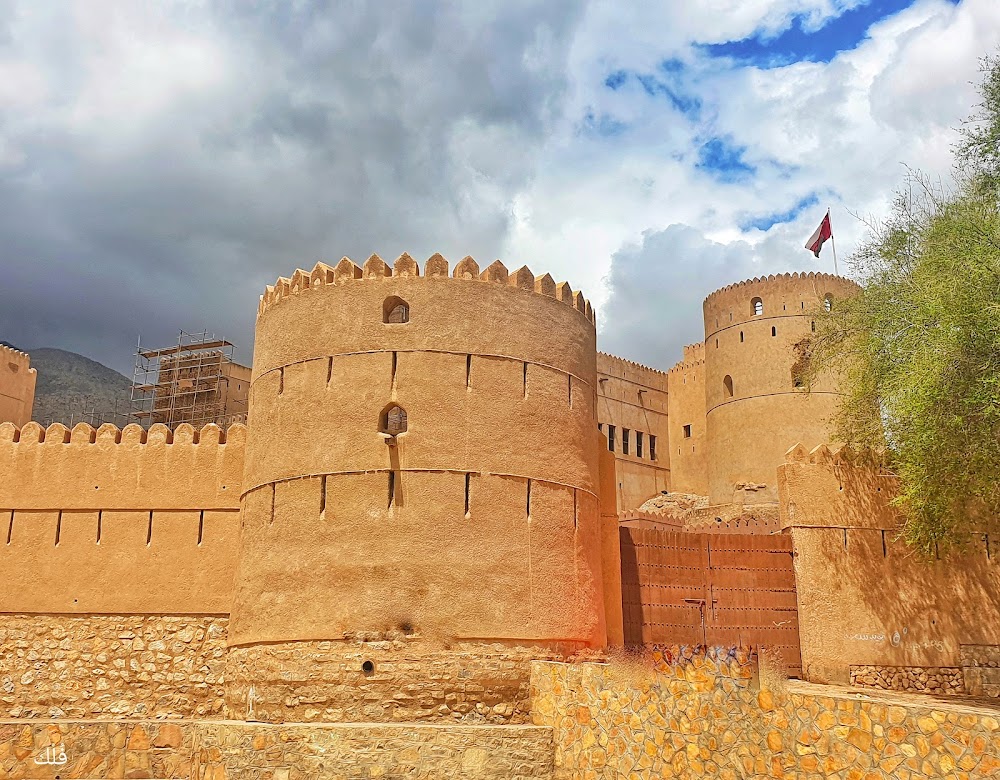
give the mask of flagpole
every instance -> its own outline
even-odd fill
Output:
[[[834,264],[835,268],[835,275],[839,276],[839,274],[837,258],[835,242],[835,238],[832,229],[832,220],[831,222],[831,233],[830,238],[833,251]],[[827,215],[829,218],[830,210],[828,207],[828,213]]]

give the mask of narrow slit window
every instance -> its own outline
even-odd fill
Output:
[[[467,388],[471,387],[471,372],[472,358],[471,354],[468,354],[466,362],[466,384]]]
[[[530,478],[527,480],[526,495],[526,515],[529,519],[531,515],[531,501],[532,481]]]
[[[649,437],[649,447],[650,459],[654,461],[656,460],[656,436],[651,434]]]
[[[398,361],[396,350],[392,352],[391,371],[391,386],[395,386]]]
[[[389,470],[388,475],[388,508],[392,509],[395,499],[395,472]]]
[[[404,408],[396,404],[390,404],[383,412],[380,418],[380,432],[394,436],[406,432],[408,428],[407,414]]]
[[[10,545],[12,541],[12,536],[14,521],[14,510],[11,510],[10,514],[6,544]]]
[[[630,429],[623,429],[622,436],[622,454],[629,454],[630,434]]]
[[[147,536],[146,545],[149,546],[151,545],[153,529],[153,512],[151,509],[149,512],[147,530]]]
[[[323,475],[321,478],[320,491],[320,502],[319,513],[322,518],[325,514],[327,495],[327,476]]]
[[[61,533],[62,519],[63,514],[61,509],[58,514],[57,521],[55,537],[55,546],[59,546],[61,537]]]
[[[815,321],[812,321],[811,324],[811,331],[814,332],[816,331],[816,326]]]
[[[609,424],[608,429],[608,450],[614,452],[615,448],[616,431],[615,426]]]
[[[744,341],[744,332],[742,331],[740,331],[739,338],[740,338],[740,342],[743,343]]]
[[[644,437],[643,433],[636,431],[636,455],[641,458],[643,457],[643,451]]]
[[[567,377],[568,381],[568,404],[569,408],[572,408],[573,402],[573,392],[572,374]]]
[[[774,337],[776,336],[776,328],[777,327],[773,326],[771,328],[771,336]]]
[[[198,546],[201,546],[203,541],[204,535],[204,510],[201,510],[200,512],[198,532],[198,538],[197,542]]]
[[[331,355],[328,359],[326,384],[329,385],[331,381],[332,377],[333,362],[333,358]]]
[[[528,368],[528,363],[524,361],[523,366],[522,389],[522,397],[525,398],[527,397],[527,390]]]
[[[283,367],[279,369],[279,384],[278,393],[279,395],[283,394],[284,388],[284,369]]]
[[[470,513],[470,504],[471,482],[471,473],[465,473],[465,494],[464,505],[465,517],[469,519]]]
[[[100,545],[102,536],[103,514],[103,510],[99,510],[98,514],[97,523],[97,527],[96,544]]]

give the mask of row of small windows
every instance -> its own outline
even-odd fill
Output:
[[[651,434],[647,435],[640,431],[635,431],[634,449],[630,452],[632,430],[623,427],[621,434],[621,453],[626,455],[631,454],[641,458],[646,456],[646,446],[648,442],[648,459],[656,461],[656,436]],[[613,425],[608,425],[607,433],[608,451],[616,452],[617,436],[617,428]],[[604,423],[599,423],[599,430],[604,431]]]
[[[751,312],[752,316],[762,316],[764,313],[764,305],[763,300],[759,297],[755,297],[750,301]],[[825,311],[832,311],[833,305],[833,296],[829,293],[824,296],[823,306]],[[800,305],[801,310],[805,310],[805,302],[801,300]],[[729,312],[729,321],[733,322],[733,313]],[[787,305],[783,303],[782,308],[783,312],[787,310]],[[716,327],[719,327],[719,321],[717,317],[716,322]]]

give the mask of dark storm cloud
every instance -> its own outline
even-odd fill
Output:
[[[699,230],[678,223],[661,231],[644,233],[642,244],[624,247],[614,254],[607,279],[610,295],[601,312],[600,349],[665,371],[681,358],[683,345],[704,341],[703,299],[711,292],[736,281],[785,270],[794,259],[787,256],[780,239],[765,241],[756,247],[742,241],[720,244],[705,238]]]
[[[346,254],[360,261],[374,250],[390,260],[404,250],[421,258],[439,250],[454,261],[469,252],[490,260],[500,249],[510,223],[510,200],[531,178],[534,158],[561,106],[567,44],[580,17],[576,2],[469,4],[463,10],[444,3],[334,3],[251,5],[237,2],[201,10],[182,4],[153,12],[126,4],[70,6],[24,3],[0,18],[0,59],[10,67],[0,75],[24,79],[15,93],[0,87],[0,290],[0,337],[25,347],[56,346],[76,350],[121,370],[129,368],[137,334],[150,344],[173,339],[178,328],[211,330],[240,344],[239,358],[249,359],[257,294],[278,275]]]

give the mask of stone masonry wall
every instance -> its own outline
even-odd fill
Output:
[[[668,778],[742,780],[746,778],[829,778],[835,780],[907,780],[954,777],[976,780],[1000,774],[1000,708],[966,706],[940,699],[908,694],[865,694],[853,689],[794,682],[760,688],[755,681],[754,660],[741,651],[711,650],[705,653],[677,648],[654,651],[649,659],[611,664],[567,664],[543,662],[533,663],[532,692],[534,723],[554,728],[556,775],[557,780],[600,780]]]
[[[203,717],[222,712],[226,617],[213,616],[0,615],[0,718],[109,718],[147,717],[162,718]]]
[[[879,689],[937,694],[962,695],[966,693],[963,669],[946,667],[897,667],[870,665],[851,665],[850,670],[851,686]]]
[[[553,749],[550,729],[529,726],[489,726],[409,724],[278,725],[216,721],[64,721],[44,723],[24,720],[0,722],[0,777],[16,780],[54,780],[146,778],[171,778],[178,780],[362,780],[405,777],[409,780],[552,780]],[[66,763],[46,763],[49,758]]]
[[[395,636],[377,641],[332,641],[281,643],[230,648],[226,674],[226,714],[228,718],[278,722],[415,722],[438,721],[476,723],[524,723],[529,721],[530,662],[534,659],[561,659],[565,656],[549,648],[513,646],[496,643],[456,643],[447,649],[395,631]]]

